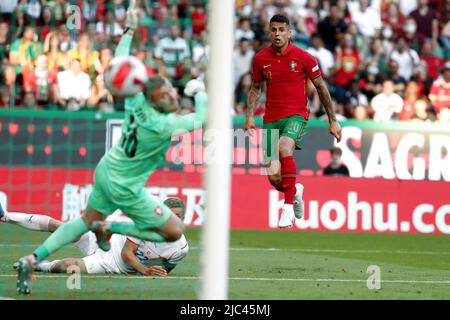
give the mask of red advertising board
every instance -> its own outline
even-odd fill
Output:
[[[293,231],[367,232],[372,233],[401,233],[450,234],[450,183],[445,182],[371,179],[361,179],[337,177],[304,177],[299,180],[304,184],[306,213],[304,218],[296,222]],[[0,201],[7,202],[8,211],[45,213],[59,219],[66,220],[78,215],[85,209],[88,197],[92,189],[92,178],[93,170],[83,169],[0,167]],[[235,173],[232,180],[231,229],[242,229],[272,230],[276,229],[282,203],[283,196],[271,187],[264,176]],[[197,172],[188,173],[164,171],[158,171],[150,179],[147,187],[150,194],[159,197],[177,196],[186,201],[186,224],[190,226],[200,226],[205,216],[205,195],[202,189],[202,175]]]

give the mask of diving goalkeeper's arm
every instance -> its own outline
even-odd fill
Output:
[[[115,57],[122,56],[129,56],[133,38],[134,32],[137,27],[138,23],[137,11],[135,7],[135,0],[131,0],[126,14],[126,27],[118,45],[115,53]]]
[[[166,117],[163,133],[163,138],[173,137],[185,134],[185,133],[202,128],[206,121],[208,100],[204,83],[196,78],[188,82],[185,87],[184,92],[185,95],[194,98],[195,106],[195,112],[186,115],[170,114]]]

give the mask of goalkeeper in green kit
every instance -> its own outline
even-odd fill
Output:
[[[31,294],[33,268],[36,264],[90,230],[96,234],[99,247],[105,251],[109,250],[109,239],[112,233],[122,234],[153,242],[169,242],[178,240],[183,234],[183,223],[170,209],[147,194],[144,188],[146,181],[162,161],[171,143],[171,137],[203,127],[206,118],[207,100],[204,84],[198,80],[189,81],[184,90],[185,95],[194,97],[196,113],[180,116],[175,113],[178,109],[176,91],[167,80],[157,75],[148,81],[145,91],[146,95],[139,93],[133,97],[125,99],[125,119],[120,140],[102,158],[95,169],[93,190],[89,198],[86,213],[81,217],[61,225],[48,239],[29,256],[22,257],[19,261],[17,289],[20,294]],[[127,27],[116,50],[116,56],[128,56],[131,47],[133,32],[137,25],[137,18],[133,0],[127,12]],[[104,222],[105,218],[118,209],[132,219],[133,223]]]

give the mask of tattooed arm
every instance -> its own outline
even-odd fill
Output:
[[[332,102],[330,94],[326,85],[321,76],[312,79],[312,81],[317,90],[320,100],[324,107],[328,117],[329,123],[329,131],[337,140],[337,142],[340,142],[342,134],[342,130],[338,122],[337,122]]]
[[[260,95],[261,86],[261,82],[259,81],[253,81],[252,79],[252,83],[248,94],[247,105],[247,110],[245,126],[245,130],[248,130],[250,135],[253,135],[255,129],[254,112],[255,108],[259,101]]]

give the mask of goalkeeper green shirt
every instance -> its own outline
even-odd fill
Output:
[[[105,165],[108,173],[108,180],[116,186],[120,185],[123,191],[130,191],[135,194],[143,188],[148,178],[155,170],[163,160],[171,143],[171,137],[178,136],[200,128],[204,125],[206,119],[207,105],[207,96],[205,92],[195,94],[195,113],[180,116],[174,113],[163,114],[155,110],[147,101],[143,93],[139,93],[133,97],[125,99],[125,118],[122,127],[122,135],[119,140],[102,159],[99,164]],[[116,56],[129,56],[133,36],[123,35],[116,51]]]

